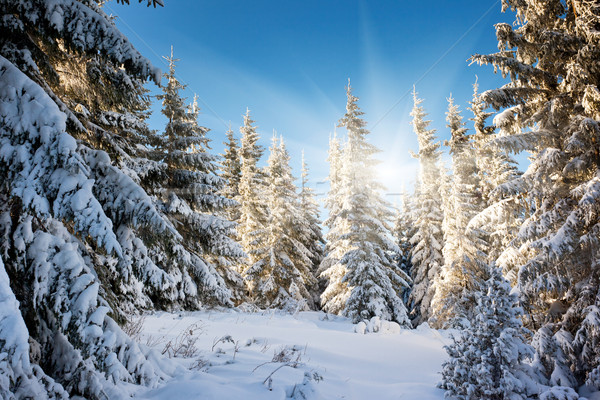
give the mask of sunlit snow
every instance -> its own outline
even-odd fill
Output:
[[[138,340],[168,354],[175,348],[186,350],[186,343],[193,347],[187,354],[195,353],[192,357],[175,359],[185,366],[192,366],[192,370],[176,377],[161,388],[140,392],[137,397],[144,399],[283,399],[292,397],[314,399],[399,399],[440,400],[444,398],[444,391],[436,388],[442,363],[448,357],[442,346],[450,342],[447,332],[432,330],[423,325],[416,330],[384,328],[375,333],[355,333],[355,327],[348,319],[319,312],[301,312],[294,315],[273,311],[253,313],[228,310],[178,313],[174,314],[161,312],[146,316]],[[283,361],[272,362],[278,353]]]

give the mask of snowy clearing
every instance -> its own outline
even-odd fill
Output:
[[[383,329],[379,332],[366,334],[354,333],[355,327],[348,319],[319,312],[303,312],[293,315],[272,311],[253,313],[226,310],[176,313],[161,312],[146,316],[138,340],[166,354],[178,351],[192,357],[176,357],[176,361],[187,367],[192,366],[192,371],[180,374],[159,389],[139,391],[138,398],[147,399],[281,399],[289,398],[328,399],[444,399],[444,392],[436,388],[442,363],[447,356],[443,346],[450,342],[448,334],[424,327],[414,330]]]

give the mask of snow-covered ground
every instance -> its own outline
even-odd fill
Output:
[[[318,312],[303,312],[293,315],[270,311],[259,313],[252,313],[230,310],[177,313],[173,314],[161,312],[146,316],[137,340],[167,354],[177,351],[193,357],[174,357],[175,362],[193,369],[182,372],[162,387],[137,393],[140,399],[283,399],[291,397],[301,399],[403,399],[436,400],[444,398],[444,392],[436,387],[442,362],[447,357],[443,346],[451,341],[446,334],[422,327],[416,330],[402,330],[384,326],[376,333],[355,333],[355,326],[347,319]]]

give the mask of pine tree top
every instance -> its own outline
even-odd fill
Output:
[[[198,115],[199,109],[196,95],[191,105],[185,106],[186,99],[181,96],[181,91],[187,88],[177,79],[175,69],[177,60],[173,55],[173,48],[171,48],[171,57],[164,57],[169,63],[169,71],[163,75],[167,81],[167,85],[163,87],[163,93],[156,97],[162,100],[163,107],[161,112],[168,120],[165,130],[165,136],[167,148],[171,152],[190,147],[194,148],[194,151],[203,153],[209,149],[208,140],[206,136],[208,129],[198,125]]]
[[[352,94],[352,89],[350,85],[350,79],[348,79],[348,84],[346,88],[347,100],[345,115],[338,121],[338,127],[346,127],[348,134],[348,139],[352,140],[356,137],[363,137],[370,132],[365,128],[366,122],[360,117],[365,114],[360,109],[357,103],[359,98]]]
[[[251,117],[249,108],[247,109],[245,115],[243,115],[243,125],[240,129],[241,137],[241,153],[242,165],[248,160],[255,160],[251,163],[256,163],[261,158],[264,151],[263,147],[257,144],[259,137],[256,126],[254,125],[255,121]]]
[[[162,7],[165,5],[164,4],[163,0],[139,0],[139,3],[144,3],[142,2],[147,1],[147,6],[149,7],[151,6],[156,7],[157,5]],[[130,0],[117,0],[117,3],[125,4],[129,5],[130,4]]]
[[[410,122],[413,127],[414,132],[416,133],[419,144],[419,153],[414,157],[421,158],[430,158],[437,159],[440,155],[440,144],[435,138],[436,130],[434,129],[428,129],[431,121],[425,119],[427,114],[421,104],[424,100],[419,98],[415,88],[413,91],[414,106],[410,114],[413,118],[411,122]]]
[[[464,122],[459,109],[459,106],[454,103],[454,100],[451,95],[447,100],[448,102],[448,110],[446,114],[447,127],[450,128],[451,134],[451,139],[445,144],[450,146],[450,152],[455,153],[463,151],[469,140],[466,134],[468,130],[465,126],[466,123]]]
[[[476,81],[473,85],[473,94],[472,99],[469,103],[471,107],[467,108],[472,112],[473,116],[469,119],[474,122],[475,138],[478,140],[482,139],[495,131],[493,126],[486,126],[485,121],[494,113],[485,111],[487,107],[486,103],[483,101],[482,96],[478,91],[479,85]]]

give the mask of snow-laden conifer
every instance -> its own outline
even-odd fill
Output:
[[[0,24],[2,53],[43,88],[67,117],[69,133],[81,143],[81,152],[90,170],[90,178],[96,181],[93,190],[106,213],[114,222],[118,240],[124,251],[123,258],[111,254],[96,259],[96,270],[108,289],[106,296],[117,317],[121,320],[123,313],[151,307],[155,304],[170,304],[176,296],[175,281],[147,256],[149,250],[145,245],[160,237],[173,241],[176,234],[169,223],[139,186],[143,177],[156,168],[157,163],[148,161],[144,146],[151,141],[153,133],[146,125],[149,101],[142,83],[149,76],[156,80],[159,76],[157,69],[138,53],[117,29],[100,7],[94,3],[70,2],[19,1],[0,3],[4,15],[11,15]]]
[[[503,109],[494,119],[495,125],[507,133],[494,141],[511,152],[526,150],[532,154],[531,163],[523,176],[506,184],[511,190],[527,196],[533,211],[521,226],[516,242],[502,256],[506,265],[512,264],[523,303],[529,307],[526,320],[532,329],[546,329],[545,340],[535,342],[541,354],[559,354],[551,350],[560,346],[566,357],[551,356],[544,374],[554,384],[554,377],[573,375],[573,387],[585,383],[600,390],[600,359],[594,351],[599,327],[597,311],[600,304],[598,270],[600,183],[598,148],[600,128],[600,76],[597,72],[600,63],[597,53],[600,43],[597,26],[600,18],[600,7],[597,2],[577,1],[561,1],[505,0],[503,9],[511,8],[516,12],[517,20],[515,25],[503,23],[495,25],[500,51],[494,54],[473,56],[476,62],[491,64],[512,81],[501,88],[485,92],[482,99],[497,109]]]
[[[229,199],[235,200],[239,198],[239,188],[241,177],[241,157],[239,145],[233,131],[230,128],[226,133],[227,141],[224,143],[226,147],[222,155],[221,168],[221,172],[220,176],[225,179],[225,183],[220,193],[225,197]],[[237,222],[239,218],[240,211],[239,210],[240,205],[238,204],[229,208],[227,212],[231,220]]]
[[[30,354],[35,353],[30,348],[30,337],[17,300],[10,286],[10,281],[1,258],[0,259],[0,340],[3,344],[1,354],[3,361],[0,365],[0,396],[4,399],[11,400],[25,398],[48,399],[68,399],[68,394],[61,385],[56,383],[53,379],[46,375],[39,365],[31,362]]]
[[[148,221],[135,221],[139,215],[160,217],[143,191],[124,175],[112,168],[107,153],[85,147],[67,133],[67,116],[38,84],[27,77],[5,58],[0,57],[0,107],[3,111],[0,123],[0,140],[2,171],[1,181],[0,224],[2,256],[11,291],[20,304],[19,309],[30,336],[29,346],[35,343],[41,354],[39,368],[34,367],[35,378],[48,390],[49,398],[63,391],[51,381],[57,382],[71,395],[80,395],[90,398],[120,398],[125,396],[124,383],[155,385],[173,371],[167,362],[158,363],[156,358],[125,335],[113,319],[108,314],[111,310],[103,294],[112,295],[111,291],[103,288],[98,268],[108,254],[122,258],[127,251],[121,246],[111,218],[114,208],[109,207],[105,213],[101,203],[110,204],[95,193],[93,174],[100,170],[106,171],[105,181],[123,189],[122,198],[112,199],[113,203],[119,205],[121,219],[134,226]],[[18,356],[10,341],[3,341],[0,351]],[[26,364],[22,364],[23,379],[31,378]],[[20,334],[16,339],[22,347],[27,340]],[[9,329],[9,320],[2,320],[2,329]],[[161,228],[166,232],[173,228],[164,223]],[[140,215],[140,208],[149,212]]]
[[[238,223],[240,215],[239,192],[239,187],[241,176],[241,167],[240,150],[238,142],[232,130],[228,129],[226,133],[227,139],[224,152],[221,156],[220,171],[220,175],[225,182],[220,191],[221,195],[228,199],[235,201],[235,203],[222,210],[221,214],[231,221]],[[228,261],[224,267],[223,265],[218,270],[226,282],[231,292],[234,304],[238,304],[246,301],[246,286],[242,276],[244,266],[243,259],[239,259],[234,262]],[[237,231],[232,231],[230,234],[233,239],[239,243],[242,243]]]
[[[520,176],[516,162],[504,148],[495,144],[494,138],[507,134],[502,130],[496,135],[495,126],[487,125],[486,119],[494,113],[486,111],[486,105],[478,91],[478,84],[475,82],[472,101],[469,108],[473,115],[471,119],[474,124],[475,133],[473,137],[475,149],[475,155],[479,176],[481,196],[486,208],[479,213],[471,222],[471,227],[479,231],[479,237],[487,241],[487,259],[489,263],[498,261],[499,256],[510,244],[517,235],[520,226],[527,212],[527,205],[520,193],[511,189],[510,183]],[[512,271],[504,270],[505,275],[510,282],[516,283],[516,276]]]
[[[147,193],[165,169],[160,161],[151,159],[151,149],[160,145],[145,122],[149,102],[142,82],[149,77],[158,83],[160,72],[137,52],[95,1],[0,1],[3,18],[0,24],[1,80],[0,101],[3,105],[1,141],[3,170],[1,218],[2,252],[9,281],[29,331],[31,348],[39,348],[41,361],[35,375],[44,382],[56,381],[71,395],[82,395],[88,398],[119,398],[127,395],[123,383],[155,385],[173,371],[169,365],[136,344],[123,333],[112,318],[123,322],[124,313],[154,307],[170,307],[182,303],[187,294],[179,289],[184,284],[181,274],[169,269],[171,258],[190,259],[189,251],[179,251],[183,237]]]
[[[448,206],[444,213],[444,241],[443,254],[445,263],[435,284],[435,294],[431,304],[432,322],[439,327],[466,324],[473,318],[476,301],[473,294],[481,289],[481,285],[487,278],[486,242],[472,229],[468,228],[469,221],[483,208],[474,148],[468,135],[458,107],[451,96],[448,100],[447,125],[451,132],[451,138],[448,143],[452,157],[452,173],[450,191],[446,202]]]
[[[328,211],[328,218],[323,222],[327,229],[325,236],[326,244],[324,257],[318,269],[318,276],[327,281],[322,289],[321,304],[325,311],[336,314],[340,313],[344,307],[349,294],[347,286],[342,280],[346,273],[346,267],[338,262],[347,249],[347,243],[341,236],[347,232],[347,224],[339,217],[342,201],[340,196],[342,181],[342,144],[336,133],[329,140],[328,158],[329,166],[329,189],[325,202],[325,206]]]
[[[519,317],[522,310],[516,306],[516,296],[510,294],[510,285],[503,277],[499,269],[494,268],[488,281],[484,283],[483,291],[478,293],[477,305],[475,309],[475,317],[470,328],[463,331],[453,338],[453,343],[446,347],[450,359],[443,364],[442,379],[439,386],[447,391],[447,397],[463,400],[492,400],[503,399],[520,400],[537,398],[539,390],[533,369],[525,362],[533,357],[533,348],[526,343],[523,334],[523,327]]]
[[[429,319],[431,311],[431,304],[435,291],[434,282],[438,277],[440,268],[444,265],[442,250],[444,242],[442,229],[443,215],[440,185],[442,178],[440,171],[440,146],[435,137],[435,130],[428,128],[430,121],[425,120],[427,115],[421,104],[423,100],[418,98],[416,91],[413,93],[414,105],[411,115],[413,119],[411,123],[419,143],[419,152],[414,155],[420,162],[419,187],[415,201],[417,209],[414,223],[416,232],[411,239],[412,247],[412,274],[413,286],[410,297],[410,308],[411,317],[415,323],[425,322]]]
[[[151,77],[157,83],[161,72],[135,50],[97,3],[70,0],[0,1],[0,101],[2,110],[0,127],[1,177],[1,247],[9,286],[19,304],[8,319],[2,319],[0,330],[10,332],[10,340],[2,341],[1,353],[13,356],[8,367],[18,386],[3,386],[15,391],[16,397],[63,398],[66,395],[84,395],[87,398],[125,397],[124,382],[154,385],[167,376],[170,366],[141,348],[123,333],[113,319],[123,320],[123,311],[151,307],[151,296],[162,294],[169,300],[173,294],[174,278],[148,259],[146,247],[134,230],[151,229],[155,234],[172,239],[179,235],[140,186],[134,170],[130,168],[134,142],[148,131],[142,120],[147,103],[141,81]],[[26,366],[24,352],[37,353],[39,365]],[[20,312],[30,337],[25,337],[14,311]],[[5,298],[10,303],[10,293]]]
[[[310,253],[309,257],[311,261],[310,269],[316,280],[319,267],[323,259],[325,242],[320,225],[319,212],[319,206],[316,200],[314,191],[309,185],[308,173],[309,169],[304,157],[304,150],[302,156],[301,182],[300,191],[298,196],[301,215],[301,220],[295,228],[295,233]],[[316,281],[309,289],[314,299],[315,305],[319,305],[320,288]]]
[[[347,130],[347,140],[342,153],[341,179],[338,196],[340,202],[337,220],[346,229],[339,237],[347,247],[338,262],[325,271],[324,275],[329,277],[329,285],[339,285],[346,293],[341,296],[348,296],[341,313],[356,322],[376,316],[388,320],[394,320],[403,325],[409,324],[405,306],[401,298],[402,292],[408,285],[410,278],[399,269],[394,259],[399,250],[393,241],[389,224],[392,214],[388,205],[382,198],[379,192],[383,187],[376,180],[374,167],[378,163],[373,157],[379,150],[365,139],[369,132],[365,127],[366,123],[361,117],[363,113],[357,105],[358,98],[352,94],[351,88],[348,83],[346,112],[337,125]],[[338,278],[332,272],[336,270],[338,263],[347,270],[339,283],[331,278]],[[328,299],[325,290],[324,299]],[[328,310],[328,303],[323,306]]]
[[[267,171],[267,188],[265,201],[270,211],[263,251],[260,258],[244,272],[255,301],[260,307],[279,308],[289,310],[306,310],[314,308],[313,298],[308,289],[316,284],[312,269],[311,253],[298,234],[299,229],[305,229],[302,212],[298,199],[289,162],[290,158],[283,140],[274,136],[270,150]]]
[[[233,267],[235,261],[243,256],[241,248],[231,237],[236,224],[219,215],[223,209],[235,205],[234,201],[226,198],[218,193],[225,182],[216,173],[216,157],[208,153],[209,141],[206,135],[208,129],[198,125],[198,106],[195,98],[191,105],[185,106],[185,100],[180,93],[185,87],[178,80],[175,73],[175,60],[172,53],[167,59],[170,70],[163,75],[167,81],[163,88],[163,94],[157,97],[162,100],[162,112],[168,120],[164,134],[164,140],[160,149],[166,169],[159,187],[155,191],[163,209],[182,236],[182,242],[168,249],[177,256],[171,259],[170,268],[179,271],[182,281],[179,291],[185,295],[184,302],[192,306],[199,302],[222,304],[229,304],[231,294],[221,276],[228,276],[226,271],[219,274],[216,269],[228,269]]]
[[[264,258],[267,251],[267,241],[269,217],[269,210],[265,198],[267,194],[267,185],[264,173],[258,165],[264,150],[258,143],[259,136],[248,109],[244,117],[244,125],[240,128],[241,138],[240,154],[241,162],[241,176],[239,186],[239,195],[237,200],[240,205],[240,212],[238,233],[247,256],[243,270],[250,268],[257,262]]]
[[[410,276],[412,268],[411,257],[412,259],[412,245],[409,239],[415,234],[414,215],[414,205],[411,197],[403,190],[401,196],[401,203],[395,217],[393,231],[399,251],[397,258],[397,262],[399,267],[406,275]],[[402,297],[405,304],[408,304],[410,292],[410,287],[404,290]]]
[[[146,308],[170,306],[176,297],[176,280],[161,268],[160,258],[151,256],[153,250],[146,246],[160,238],[164,241],[176,241],[178,236],[168,220],[155,206],[152,200],[139,186],[146,187],[148,177],[165,170],[160,163],[149,159],[149,147],[157,143],[153,140],[155,132],[149,129],[145,121],[148,116],[149,100],[141,80],[126,73],[112,62],[97,55],[72,54],[67,52],[54,60],[60,78],[52,88],[54,92],[63,102],[73,105],[73,114],[85,130],[76,129],[72,131],[73,136],[83,144],[79,149],[90,169],[90,176],[95,182],[93,189],[104,210],[114,223],[118,240],[124,251],[122,257],[111,255],[97,259],[96,268],[110,290],[107,299],[117,315],[121,316],[123,312],[136,312]]]

